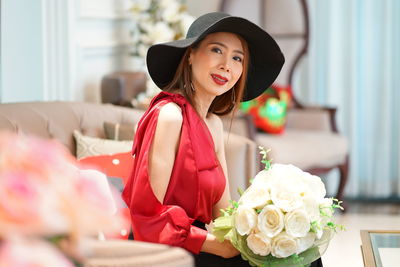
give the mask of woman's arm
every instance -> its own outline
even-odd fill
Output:
[[[176,155],[178,149],[183,119],[180,107],[177,104],[170,102],[161,107],[157,123],[156,130],[149,154],[149,174],[151,187],[157,199],[162,203],[164,199],[170,179]]]
[[[229,201],[231,198],[229,188],[229,182],[227,172],[227,166],[225,156],[224,144],[223,131],[223,125],[221,120],[217,115],[212,115],[213,117],[212,122],[210,126],[213,127],[214,132],[213,138],[216,145],[216,154],[223,170],[226,180],[226,185],[222,196],[218,202],[213,208],[213,217],[215,218],[220,215],[220,209],[225,209],[230,205]],[[226,258],[230,258],[239,255],[240,253],[237,249],[233,247],[229,240],[226,240],[222,243],[217,240],[215,236],[209,233],[201,249],[201,251],[214,254]]]
[[[215,128],[213,139],[216,144],[216,154],[219,161],[223,170],[226,181],[226,185],[222,196],[218,202],[213,208],[213,218],[216,218],[220,216],[220,209],[224,209],[229,207],[230,203],[229,202],[231,199],[229,183],[226,160],[225,155],[224,142],[223,129],[223,125],[221,120],[218,116],[213,114],[214,118],[213,119],[214,122],[213,125]]]

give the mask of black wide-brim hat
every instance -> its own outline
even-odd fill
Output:
[[[181,40],[153,45],[148,49],[146,62],[149,74],[156,85],[162,89],[169,84],[172,80],[183,55],[186,49],[209,34],[217,32],[228,32],[238,34],[246,40],[249,48],[250,55],[250,59],[245,89],[242,101],[247,101],[255,98],[261,94],[275,81],[281,70],[285,60],[283,55],[276,41],[265,31],[255,24],[243,18],[232,16],[228,14],[220,12],[213,12],[201,16],[193,22],[188,31],[186,38]]]

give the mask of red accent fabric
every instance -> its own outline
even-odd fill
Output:
[[[122,179],[125,185],[131,174],[131,169],[133,162],[132,152],[124,152],[122,153],[118,153],[110,155],[103,155],[91,156],[80,159],[79,162],[85,166],[85,167],[92,166],[105,174],[110,177],[118,177]]]
[[[212,220],[212,208],[222,196],[226,182],[223,171],[215,153],[212,137],[206,125],[186,99],[182,95],[165,92],[161,92],[152,101],[149,108],[138,123],[132,152],[135,157],[131,175],[123,192],[123,198],[130,209],[134,235],[136,240],[159,243],[182,247],[193,253],[198,254],[206,238],[207,231],[191,225],[196,220],[208,223]],[[149,151],[155,133],[160,107],[171,102],[178,104],[182,110],[183,121],[179,146],[172,171],[168,188],[164,199],[164,203],[160,203],[152,191],[148,175]]]
[[[84,169],[91,168],[96,169],[106,174],[107,176],[122,179],[124,185],[125,185],[130,175],[133,162],[132,152],[125,152],[123,153],[118,153],[110,155],[104,155],[90,156],[83,158],[79,160],[80,168]],[[121,232],[107,235],[106,238],[128,239],[129,235],[129,229],[131,229],[130,216],[130,212],[128,208],[119,208],[119,211],[126,220],[127,224],[123,226],[122,230],[126,230],[126,235]]]

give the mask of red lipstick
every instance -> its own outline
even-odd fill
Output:
[[[220,75],[216,74],[211,74],[211,76],[214,82],[219,85],[223,85],[228,82],[228,79]]]

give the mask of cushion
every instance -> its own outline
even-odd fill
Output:
[[[129,140],[129,141],[133,140],[135,129],[134,125],[130,124],[124,124],[108,122],[104,122],[104,128],[105,134],[107,139],[118,140]]]
[[[282,135],[271,135],[263,133],[256,134],[257,143],[267,149],[271,149],[269,156],[273,160],[272,163],[292,164],[304,170],[307,170],[318,167],[331,167],[343,163],[348,151],[347,139],[339,134],[322,131],[294,130],[292,129],[286,129]]]
[[[123,183],[125,184],[129,178],[133,164],[133,159],[132,152],[131,151],[127,152],[106,155],[88,156],[79,160],[80,163],[84,166],[92,168],[97,169],[104,173],[109,177],[117,177],[121,178]],[[119,184],[119,180],[115,182]]]
[[[245,102],[241,104],[240,108],[244,113],[249,114],[253,117],[254,125],[259,129],[267,133],[275,134],[279,134],[283,133],[286,120],[287,109],[290,103],[291,96],[291,92],[290,87],[283,87],[274,85],[269,88],[261,95],[255,99]]]
[[[120,141],[104,139],[87,136],[83,135],[78,131],[74,130],[73,134],[76,142],[76,156],[78,160],[84,158],[84,157],[100,155],[106,155],[124,152],[128,152],[132,150],[133,141]]]

